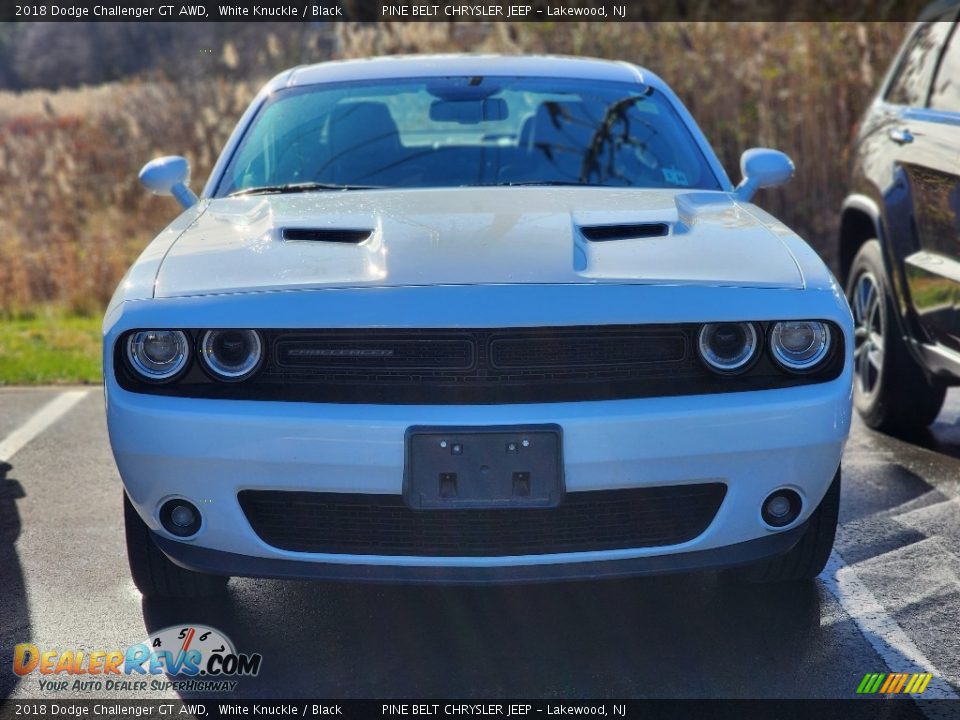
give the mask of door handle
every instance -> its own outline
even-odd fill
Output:
[[[888,131],[888,137],[894,142],[900,145],[908,144],[914,142],[914,137],[908,128],[890,128]]]

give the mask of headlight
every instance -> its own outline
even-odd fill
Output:
[[[831,346],[831,336],[829,326],[822,322],[810,321],[790,321],[776,323],[772,330],[770,339],[771,351],[777,363],[789,371],[802,372],[813,369],[826,358]]]
[[[262,342],[258,333],[252,330],[223,329],[225,330],[209,330],[203,334],[200,346],[202,360],[207,369],[218,379],[228,381],[240,381],[252,375],[259,367],[262,357]]]
[[[758,348],[758,334],[752,323],[724,323],[706,324],[700,330],[698,340],[699,352],[702,358],[711,369],[721,373],[736,373],[745,370],[756,356]]]
[[[131,367],[144,379],[154,382],[164,382],[176,376],[185,368],[189,358],[189,345],[184,332],[173,330],[147,330],[134,333],[127,339],[127,357]]]

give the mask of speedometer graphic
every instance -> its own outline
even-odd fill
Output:
[[[144,644],[147,649],[146,657],[138,664],[146,673],[155,674],[162,672],[169,674],[206,675],[212,659],[216,658],[220,660],[237,656],[233,643],[223,632],[205,625],[193,624],[182,624],[168,627],[151,634]]]

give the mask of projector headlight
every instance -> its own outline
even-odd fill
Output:
[[[780,366],[791,372],[806,372],[819,366],[827,357],[831,347],[831,335],[829,326],[824,323],[816,321],[786,321],[775,324],[771,332],[770,345],[773,357]]]
[[[708,323],[701,328],[698,338],[698,347],[700,356],[709,367],[718,373],[729,374],[741,372],[747,369],[755,358],[759,349],[759,336],[753,324],[745,322]]]
[[[189,345],[186,335],[180,330],[145,330],[131,334],[127,340],[126,354],[130,366],[141,378],[150,382],[166,382],[180,374],[186,366],[189,359]]]
[[[221,330],[208,330],[203,334],[200,345],[201,358],[205,367],[216,379],[231,382],[240,381],[249,377],[259,368],[263,355],[263,345],[259,333],[254,330],[234,329],[225,329]]]

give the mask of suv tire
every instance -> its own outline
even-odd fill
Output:
[[[868,240],[859,250],[852,263],[846,290],[847,297],[854,314],[855,328],[854,376],[854,404],[865,423],[871,428],[887,432],[910,432],[927,426],[935,419],[943,405],[946,390],[943,385],[931,383],[922,369],[913,359],[898,328],[880,245],[877,240]]]

